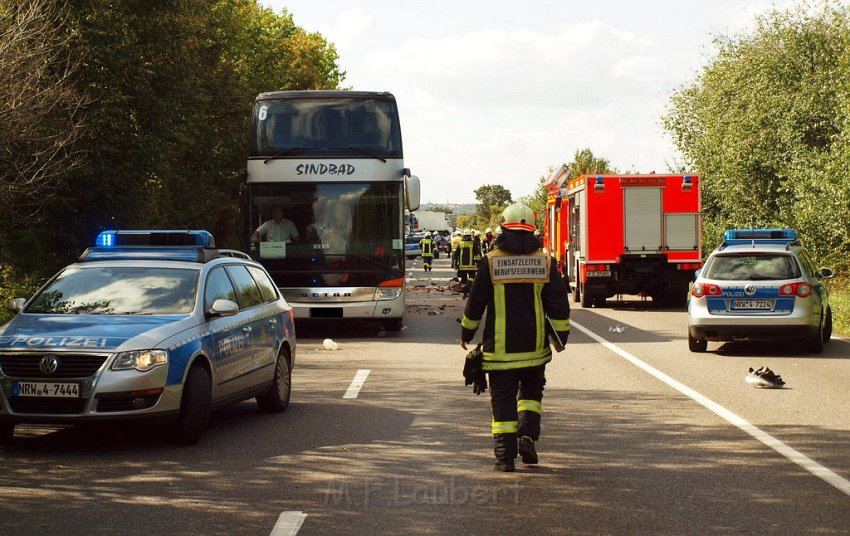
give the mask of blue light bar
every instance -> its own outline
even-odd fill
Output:
[[[96,240],[96,247],[102,247],[106,248],[119,246],[166,247],[183,247],[190,246],[208,248],[215,248],[215,243],[212,234],[207,231],[200,230],[109,230],[100,233]]]
[[[798,236],[796,231],[792,229],[730,229],[725,232],[723,236],[724,240],[722,247],[733,245],[756,244],[767,244],[786,245],[797,240]]]
[[[758,240],[765,239],[791,241],[798,238],[797,232],[791,229],[730,229],[725,232],[723,237],[725,241],[732,240]]]

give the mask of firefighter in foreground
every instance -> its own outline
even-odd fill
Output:
[[[524,464],[537,464],[538,460],[535,444],[539,437],[546,363],[551,360],[552,354],[546,329],[547,323],[565,343],[570,329],[567,287],[556,268],[555,260],[543,253],[535,235],[535,214],[527,205],[516,203],[506,208],[501,216],[502,232],[494,242],[492,250],[483,258],[472,287],[462,320],[461,346],[465,349],[472,340],[485,314],[481,368],[489,377],[493,417],[492,430],[494,437],[495,469],[507,472],[515,471],[514,460],[519,453]],[[487,386],[482,377],[475,387],[476,394]]]
[[[422,254],[424,270],[427,272],[432,270],[431,266],[434,254],[433,250],[434,246],[432,239],[432,235],[429,230],[420,241],[420,247]]]

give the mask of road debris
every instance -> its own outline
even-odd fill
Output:
[[[322,344],[323,349],[328,350],[340,350],[340,349],[339,345],[329,338],[325,338]]]
[[[610,326],[609,328],[609,332],[616,333],[622,333],[625,331],[626,327],[618,324],[615,326]]]

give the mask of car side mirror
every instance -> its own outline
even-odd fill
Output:
[[[822,268],[819,273],[819,275],[823,278],[829,278],[833,277],[834,273],[831,269],[827,268]]]
[[[694,275],[695,279],[701,275],[702,269],[697,269],[699,270],[696,270]]]
[[[239,307],[237,303],[231,300],[221,299],[216,299],[211,308],[207,312],[208,317],[222,317],[233,316],[239,312]]]
[[[26,304],[27,300],[24,298],[18,298],[12,300],[7,303],[6,308],[9,312],[17,313],[21,312]]]

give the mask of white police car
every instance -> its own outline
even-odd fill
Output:
[[[828,291],[821,281],[833,275],[831,269],[818,269],[798,240],[796,231],[789,229],[743,229],[726,231],[723,242],[709,257],[693,284],[688,311],[688,338],[690,351],[701,352],[706,351],[708,341],[729,341],[746,339],[797,340],[805,342],[811,352],[821,353],[832,332],[832,315],[829,304]]]
[[[204,432],[212,409],[254,397],[262,411],[279,412],[287,409],[296,344],[292,312],[263,267],[240,252],[215,249],[212,235],[205,231],[107,231],[99,235],[95,247],[87,249],[77,262],[60,271],[30,299],[13,299],[8,308],[18,314],[0,329],[0,440],[11,440],[16,422],[70,423],[151,418],[168,420],[168,438],[179,443],[195,443]]]

